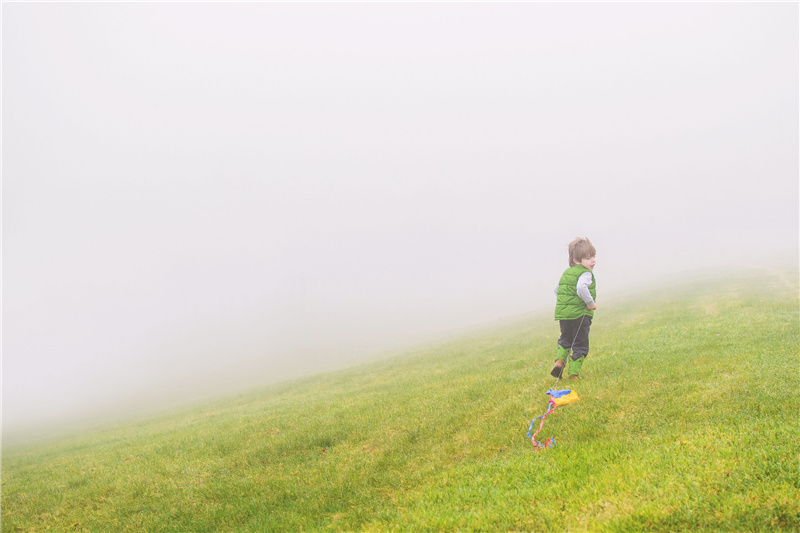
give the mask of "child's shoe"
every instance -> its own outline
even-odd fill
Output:
[[[557,345],[557,349],[555,365],[551,372],[551,376],[558,378],[562,375],[564,365],[570,354],[570,350],[562,347],[561,345]]]
[[[551,376],[558,378],[561,374],[563,370],[564,365],[564,361],[562,360],[556,360],[555,365],[551,371]]]
[[[585,358],[585,356],[576,360],[571,358],[569,360],[568,371],[569,379],[580,379],[579,373],[583,362]]]

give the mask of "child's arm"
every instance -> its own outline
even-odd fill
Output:
[[[595,310],[597,306],[588,289],[593,280],[592,274],[590,272],[586,272],[580,276],[577,283],[577,294],[584,302],[589,310]]]

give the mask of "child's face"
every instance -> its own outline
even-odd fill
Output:
[[[592,271],[596,263],[596,258],[597,257],[593,256],[592,257],[588,257],[581,260],[579,264],[591,271]]]

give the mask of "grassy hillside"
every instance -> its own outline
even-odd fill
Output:
[[[576,389],[582,401],[562,407],[547,419],[541,437],[555,437],[557,445],[537,454],[525,434],[531,419],[544,411],[557,327],[548,315],[417,350],[391,360],[272,387],[181,413],[47,443],[2,450],[2,532],[39,531],[259,532],[264,531],[644,531],[800,530],[800,393],[798,272],[746,273],[722,282],[702,280],[601,305],[592,328],[592,348],[580,381],[559,384]]]

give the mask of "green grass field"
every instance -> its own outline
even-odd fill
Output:
[[[117,532],[412,531],[800,531],[800,309],[797,271],[744,272],[722,282],[701,279],[604,304],[602,293],[591,334],[592,346],[579,382],[561,381],[558,388],[575,388],[582,401],[562,407],[547,418],[540,437],[555,437],[556,446],[536,453],[525,434],[531,419],[545,410],[558,328],[549,313],[429,346],[352,369],[281,384],[184,411],[52,441],[4,447],[2,458],[2,532],[64,531]]]

